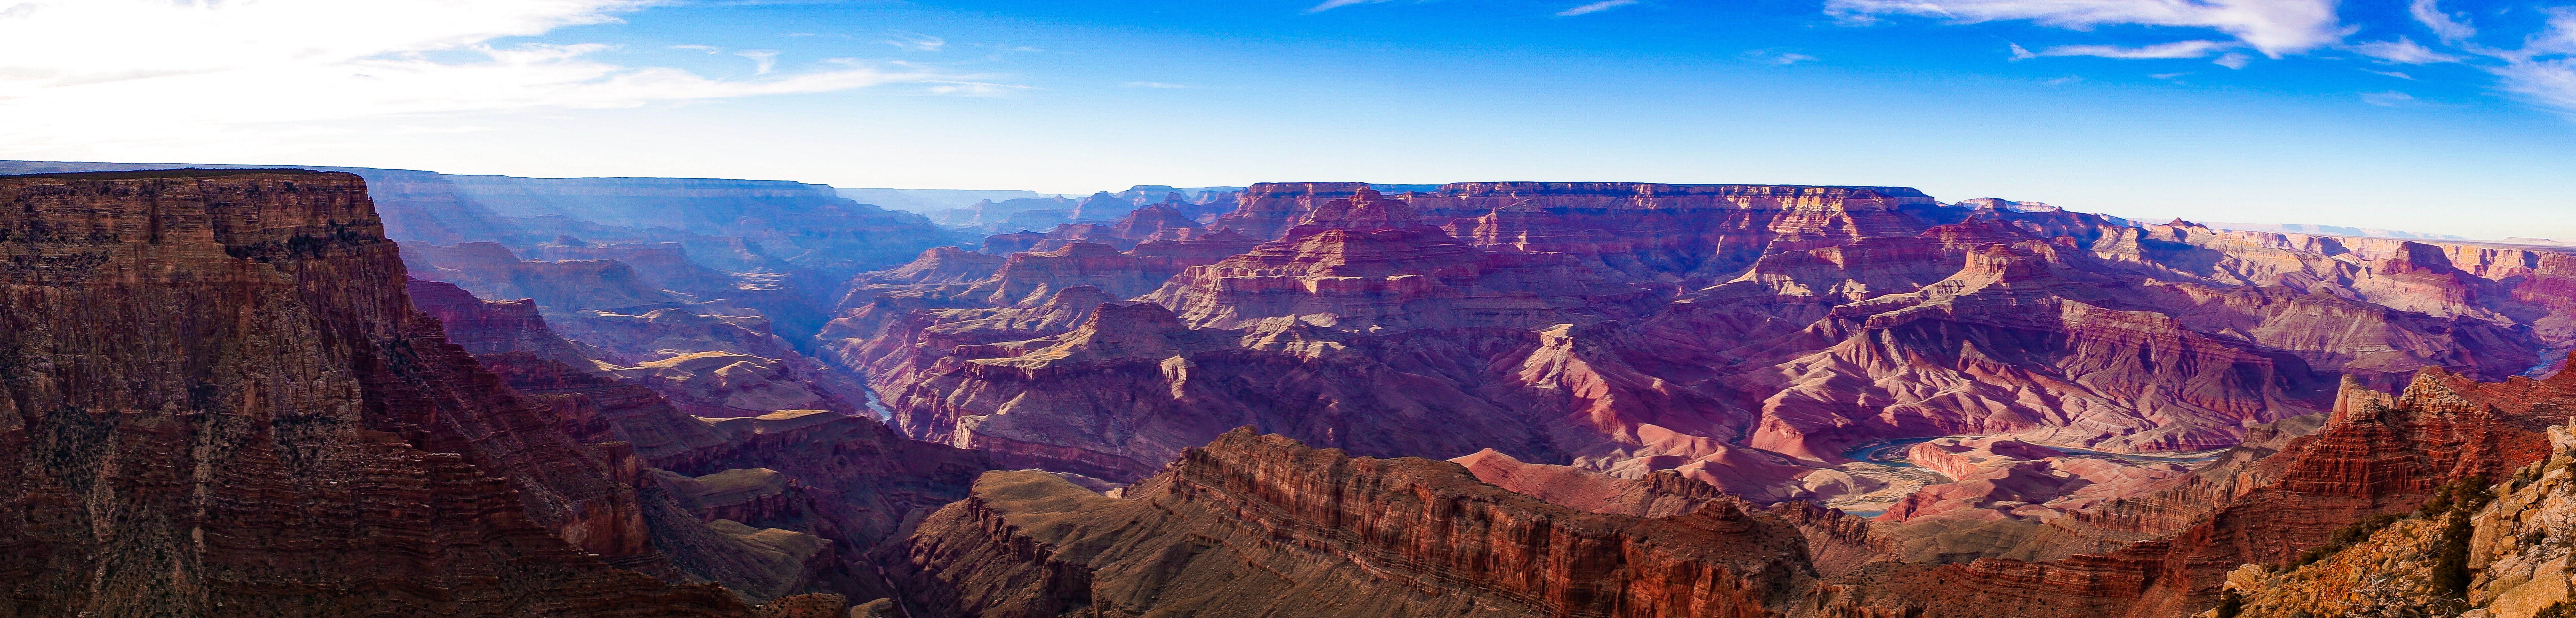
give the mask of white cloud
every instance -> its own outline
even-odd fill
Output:
[[[2417,99],[2408,93],[2397,91],[2379,92],[2364,93],[2359,96],[2366,104],[2385,107],[2403,107],[2417,104]]]
[[[2456,44],[2475,36],[2475,29],[2463,20],[2456,20],[2452,14],[2445,13],[2438,8],[2436,0],[2413,0],[2409,7],[2410,14],[2418,21],[2437,34],[2443,41]]]
[[[2104,45],[2080,45],[2051,47],[2037,53],[2038,56],[2089,56],[2125,59],[2163,59],[2204,57],[2216,51],[2236,47],[2237,43],[2220,41],[2191,40],[2137,47],[2127,47]]]
[[[773,50],[745,50],[736,52],[735,55],[750,59],[755,63],[755,74],[767,74],[772,72],[776,64],[776,58],[780,52]]]
[[[2401,71],[2385,71],[2368,68],[2361,68],[2360,70],[2367,72],[2408,80],[2416,80],[2413,76]]]
[[[2576,6],[2543,9],[2549,16],[2545,29],[2531,38],[2522,51],[2524,56],[2540,55],[2576,54]]]
[[[676,49],[700,51],[710,54],[722,53],[723,49],[719,47],[706,45],[688,44],[670,46],[671,49]]]
[[[713,79],[675,68],[625,66],[600,58],[615,48],[604,45],[497,44],[496,38],[541,34],[559,27],[616,21],[615,14],[643,6],[636,0],[245,0],[200,3],[163,0],[41,0],[13,5],[0,20],[0,119],[0,144],[20,152],[65,152],[121,144],[204,144],[317,132],[318,123],[356,118],[509,110],[620,108],[667,102],[841,90],[895,82],[940,79],[926,71],[839,60],[809,71],[743,80]]]
[[[2174,72],[2170,73],[2150,74],[2149,77],[2161,80],[2174,80],[2182,76],[2191,74],[2194,72]]]
[[[2010,60],[2017,61],[2036,58],[2036,54],[2021,46],[2016,43],[2009,44],[2010,52]]]
[[[1571,17],[1637,4],[1638,0],[1601,0],[1599,1],[1566,9],[1555,14],[1559,17]]]
[[[926,91],[933,94],[978,97],[997,97],[1035,89],[1029,86],[986,82],[958,81],[931,81],[934,85],[927,87]]]
[[[2576,118],[2576,60],[2563,59],[2514,62],[2495,70],[2505,90],[2521,95],[2531,101]]]
[[[1745,60],[1783,66],[1794,64],[1801,62],[1817,60],[1817,57],[1805,54],[1790,52],[1783,52],[1772,49],[1763,49],[1744,52],[1738,56]]]
[[[2241,69],[2251,64],[2251,57],[2241,53],[2227,53],[2215,59],[2211,63],[2233,69]]]
[[[2434,51],[2401,36],[2398,40],[2356,44],[2350,47],[2353,51],[2389,62],[2403,64],[2420,64],[2461,61],[2461,57]]]
[[[897,35],[896,39],[883,41],[898,48],[917,51],[934,52],[942,50],[947,43],[944,39],[939,37],[915,33],[904,33]]]
[[[1319,4],[1306,10],[1307,13],[1314,13],[1352,5],[1385,2],[1390,0],[1326,0]]]
[[[1841,16],[1863,18],[1877,15],[1900,14],[1941,18],[1964,23],[2015,20],[2027,20],[2054,27],[2081,29],[2122,24],[2208,28],[2223,32],[2268,55],[2300,52],[2336,43],[2346,32],[2335,15],[2335,0],[1828,0],[1827,11]]]

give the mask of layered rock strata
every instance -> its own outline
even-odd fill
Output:
[[[19,611],[36,615],[328,615],[587,614],[598,615],[743,615],[748,609],[717,588],[667,585],[601,560],[646,551],[637,500],[605,453],[572,441],[554,429],[537,404],[506,390],[407,302],[402,266],[371,208],[363,181],[346,174],[270,170],[113,173],[0,178],[0,250],[8,254],[0,316],[8,395],[0,398],[0,465],[20,478],[0,499],[11,522],[0,526],[0,577]]]
[[[925,613],[974,616],[1121,615],[1180,612],[1203,616],[1300,614],[1322,616],[1752,616],[1814,613],[1804,602],[1813,578],[1797,529],[1784,519],[1716,502],[1680,516],[1655,519],[1578,512],[1480,483],[1455,464],[1422,459],[1356,459],[1243,429],[1228,433],[1203,449],[1194,449],[1157,477],[1121,491],[1123,498],[1103,497],[1040,472],[994,472],[978,480],[975,496],[940,510],[885,558],[909,592],[900,600]]]

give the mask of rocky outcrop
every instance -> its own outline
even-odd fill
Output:
[[[1523,463],[1499,452],[1489,449],[1450,460],[1465,467],[1478,480],[1553,504],[1587,512],[1619,514],[1650,518],[1682,515],[1711,502],[1731,501],[1731,497],[1714,487],[1670,472],[1655,473],[1641,480],[1624,480],[1576,467]]]
[[[761,601],[804,590],[831,589],[859,599],[885,595],[887,588],[873,576],[847,566],[907,519],[963,496],[974,475],[992,466],[975,453],[902,439],[877,421],[820,410],[771,411],[738,418],[700,418],[686,413],[652,389],[510,347],[539,339],[529,347],[548,347],[541,319],[527,337],[469,327],[497,321],[490,314],[526,304],[477,301],[446,306],[458,318],[447,322],[449,332],[470,349],[501,349],[478,357],[510,386],[544,402],[564,432],[582,441],[628,444],[635,478],[653,545],[672,573],[719,582],[743,598]]]
[[[1935,567],[1890,564],[1869,568],[1836,582],[1881,603],[1925,606],[1927,615],[2077,616],[2157,616],[2189,614],[2219,605],[2229,572],[2244,564],[2287,564],[2310,550],[2338,543],[2337,530],[2376,515],[2403,513],[2462,486],[2477,486],[2541,459],[2550,449],[2539,433],[2526,428],[2556,417],[2550,413],[2513,410],[2562,410],[2567,376],[2543,382],[2520,377],[2486,389],[2437,369],[2426,369],[2391,406],[2368,401],[2350,406],[2316,433],[2287,440],[2278,452],[2252,461],[2225,461],[2196,475],[2190,483],[2057,520],[2065,544],[2087,535],[2114,536],[2121,525],[2134,530],[2158,526],[2150,514],[2176,512],[2158,502],[2200,502],[2206,504],[2188,524],[2098,555],[2079,555],[2047,562],[1992,559]]]
[[[581,349],[551,330],[532,300],[483,300],[452,284],[407,278],[406,287],[415,307],[439,321],[450,341],[464,347],[467,352],[479,356],[517,351],[576,367],[589,367],[591,362]]]
[[[601,560],[645,551],[638,502],[611,449],[592,449],[557,431],[541,406],[504,388],[407,302],[402,265],[371,209],[364,182],[345,174],[271,170],[149,172],[0,178],[1,273],[0,346],[8,396],[0,397],[0,465],[20,480],[1,495],[0,572],[19,611],[39,615],[269,615],[574,613],[608,615],[744,615],[746,607],[712,587],[669,586]]]
[[[2335,544],[2312,550],[2294,564],[2248,564],[2229,574],[2225,584],[2235,615],[2266,618],[2299,615],[2391,615],[2400,614],[2477,616],[2481,618],[2529,618],[2576,605],[2570,590],[2568,534],[2576,528],[2576,483],[2571,483],[2570,464],[2576,462],[2576,427],[2554,424],[2545,427],[2550,454],[2505,476],[2473,476],[2447,487],[2418,511],[2371,520],[2340,532]],[[2425,376],[2406,394],[2408,404],[2438,408],[2500,410],[2526,422],[2555,421],[2576,405],[2576,373],[2563,372],[2548,380],[2511,379],[2500,383],[2473,383],[2442,375]]]
[[[1190,452],[1151,480],[1122,490],[1122,498],[1101,497],[1043,472],[994,472],[978,480],[975,495],[931,516],[883,561],[908,590],[902,601],[929,614],[986,616],[1121,615],[1180,612],[1203,616],[1302,615],[1331,616],[1750,616],[1816,613],[1806,601],[1813,576],[1797,529],[1782,518],[1715,502],[1684,515],[1655,519],[1581,512],[1480,483],[1456,464],[1422,459],[1355,459],[1246,429]]]
[[[2139,495],[2190,474],[2190,461],[2127,460],[2097,456],[2069,456],[2063,452],[2003,438],[1944,438],[1911,446],[1909,462],[1937,471],[1954,481],[1926,487],[1889,508],[1878,520],[1887,523],[1923,523],[1929,520],[2045,520],[2096,506],[2113,499]]]

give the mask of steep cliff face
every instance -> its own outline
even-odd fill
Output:
[[[874,575],[850,565],[906,521],[964,496],[975,474],[993,467],[982,454],[904,439],[876,420],[820,410],[767,410],[731,418],[701,418],[644,385],[619,381],[614,373],[545,359],[532,351],[569,346],[541,322],[502,319],[526,311],[526,302],[459,302],[435,305],[449,334],[512,387],[542,402],[565,434],[584,442],[616,442],[632,455],[620,481],[640,490],[643,516],[662,567],[720,583],[745,598],[766,599],[819,588],[865,599],[888,593]],[[454,290],[450,285],[414,281],[414,288]],[[510,323],[520,330],[486,328],[486,324]]]
[[[1910,604],[1925,608],[1926,616],[2164,616],[2189,614],[2217,605],[2231,571],[2244,564],[2287,564],[2309,550],[2336,542],[2336,531],[2371,516],[2412,510],[2446,488],[2500,478],[2547,455],[2548,441],[2531,429],[2564,417],[2563,377],[2544,382],[2519,377],[2484,387],[2437,369],[2427,369],[2397,398],[2354,390],[2327,425],[2316,433],[2288,440],[2276,453],[2250,461],[2232,460],[2201,472],[2193,482],[2056,521],[2061,543],[2120,537],[2123,531],[2156,530],[2152,537],[2097,555],[2079,555],[2048,562],[1988,559],[1942,566],[1888,564],[1869,568],[1837,582],[1883,605]]]
[[[2457,615],[2484,618],[2530,618],[2541,615],[2563,615],[2576,601],[2570,591],[2569,534],[2576,529],[2576,483],[2571,483],[2570,464],[2576,462],[2576,431],[2562,424],[2545,428],[2551,454],[2504,477],[2478,478],[2453,485],[2417,511],[2395,521],[2375,520],[2340,532],[2337,545],[2315,549],[2294,564],[2249,564],[2230,573],[2224,585],[2234,598],[2231,615],[2266,618],[2302,615]],[[2546,419],[2576,403],[2576,374],[2562,373],[2547,382],[2520,379],[2434,395],[2432,405],[2473,404],[2542,412],[2525,420]]]
[[[1814,613],[1803,601],[1814,578],[1796,528],[1784,519],[1716,502],[1680,516],[1656,519],[1579,512],[1480,483],[1455,464],[1421,459],[1357,459],[1240,429],[1186,455],[1161,474],[1110,499],[1033,471],[989,473],[978,481],[975,495],[933,515],[883,562],[904,582],[908,606],[940,614],[987,616],[1132,615],[1179,612],[1207,616],[1299,614],[1325,616],[1755,616]]]
[[[8,299],[0,302],[8,397],[0,397],[0,465],[20,479],[0,497],[12,522],[0,526],[0,569],[21,612],[36,615],[262,614],[266,615],[592,613],[603,615],[741,615],[746,609],[718,588],[665,585],[600,560],[645,551],[633,490],[619,483],[610,455],[567,439],[534,402],[505,389],[407,302],[402,268],[356,176],[295,171],[180,171],[0,178]]]

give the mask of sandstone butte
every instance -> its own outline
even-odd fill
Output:
[[[2149,226],[2041,205],[1985,199],[1946,205],[1906,188],[1606,183],[1465,183],[1387,195],[1359,183],[1267,183],[1240,193],[1233,211],[1187,223],[1151,207],[1113,224],[1062,227],[1001,247],[1008,255],[935,248],[910,264],[855,277],[822,334],[824,355],[862,372],[906,436],[990,452],[1007,464],[1132,481],[1241,424],[1363,456],[1452,458],[1491,449],[1523,462],[1576,466],[1629,479],[1669,470],[1766,503],[1795,499],[1893,506],[1936,477],[1849,469],[1852,448],[1892,439],[1971,435],[2116,453],[2214,452],[2333,406],[2343,378],[2394,391],[2428,366],[2487,381],[2537,371],[2576,343],[2576,255],[2533,247],[2220,231],[2185,222]],[[1922,499],[1896,517],[1977,512],[1927,519],[1965,536],[2004,535],[1993,544],[1921,550],[1960,557],[2045,554],[2013,549],[2068,509],[2172,480],[2175,472],[2081,457],[2046,470],[2000,471],[1994,499]],[[1144,230],[1195,248],[1148,256]]]
[[[484,302],[451,287],[411,286],[479,351],[515,359],[511,381],[488,370],[412,302],[403,267],[356,175],[297,170],[178,170],[1,177],[0,354],[7,396],[0,398],[0,465],[17,480],[0,494],[0,577],[11,616],[241,615],[284,616],[388,615],[813,616],[838,614],[844,596],[779,595],[820,589],[869,593],[869,582],[796,582],[751,596],[759,576],[818,569],[776,561],[799,550],[838,565],[827,545],[857,556],[908,512],[947,503],[986,465],[973,453],[902,440],[874,421],[830,415],[789,428],[685,417],[653,394],[577,370],[528,303]],[[816,495],[815,542],[725,519],[707,525],[681,508],[710,506],[656,482],[651,466],[706,478],[732,469],[787,468]],[[735,552],[765,542],[768,555]]]

